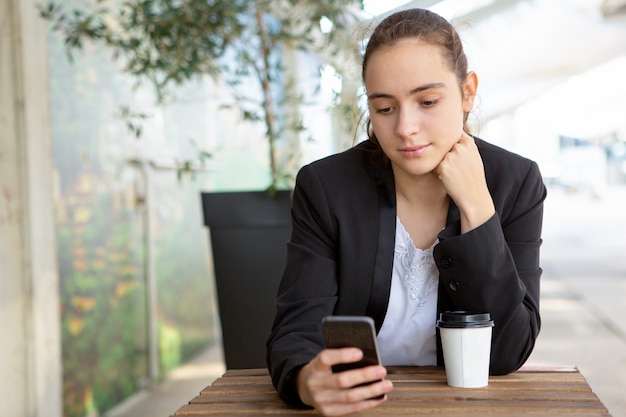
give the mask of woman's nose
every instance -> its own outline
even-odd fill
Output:
[[[396,132],[400,137],[404,138],[408,138],[414,135],[419,132],[420,127],[420,123],[419,116],[418,112],[413,109],[409,108],[403,108],[399,109],[396,127]]]

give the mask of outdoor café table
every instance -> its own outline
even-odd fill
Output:
[[[393,381],[394,389],[388,396],[388,400],[379,406],[353,415],[391,416],[395,417],[425,415],[435,415],[439,417],[458,416],[469,414],[477,416],[569,416],[610,416],[609,412],[592,390],[581,373],[574,367],[525,367],[510,375],[490,377],[488,387],[471,389],[455,388],[447,386],[444,368],[432,367],[389,367],[387,378]],[[228,371],[177,411],[173,416],[265,416],[269,415],[292,416],[317,415],[316,411],[309,409],[294,409],[282,402],[273,387],[267,369],[248,369]]]

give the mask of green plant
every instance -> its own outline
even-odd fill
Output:
[[[295,82],[289,79],[287,68],[283,64],[284,53],[290,50],[322,52],[327,56],[338,56],[345,59],[349,36],[357,19],[355,14],[362,7],[361,0],[125,0],[116,1],[94,0],[82,7],[68,10],[52,0],[38,6],[41,16],[51,21],[53,30],[62,32],[68,53],[81,49],[86,41],[100,43],[111,49],[114,56],[124,58],[124,70],[138,80],[147,80],[154,86],[159,102],[168,98],[168,87],[207,75],[230,87],[236,105],[241,111],[245,121],[263,123],[269,151],[270,191],[286,186],[291,174],[283,168],[291,155],[279,152],[277,144],[291,133],[298,133],[304,129],[298,107],[303,101]],[[126,109],[122,113],[127,117],[135,116],[140,122],[127,121],[128,125],[138,136],[141,132],[141,119],[146,116]],[[202,151],[199,156],[202,161],[211,155]]]

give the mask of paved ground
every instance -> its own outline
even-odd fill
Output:
[[[600,200],[585,193],[568,193],[558,190],[551,190],[546,205],[544,224],[544,243],[542,253],[542,263],[544,270],[541,307],[543,322],[542,332],[529,362],[539,364],[572,364],[577,366],[586,377],[590,385],[614,417],[626,417],[626,188],[610,188]]]
[[[607,407],[613,417],[626,417],[626,188],[612,188],[599,199],[585,192],[568,193],[558,189],[551,189],[546,203],[542,260],[544,271],[541,303],[543,327],[529,364],[576,365],[586,377],[591,387]],[[167,380],[153,391],[139,394],[112,412],[106,417],[167,417],[225,371],[220,349],[215,347],[208,350],[192,362],[174,371]]]
[[[185,404],[213,381],[225,372],[221,347],[213,346],[188,363],[170,373],[167,379],[152,391],[148,391],[137,394],[105,415],[105,417],[168,417],[174,414],[176,410]]]

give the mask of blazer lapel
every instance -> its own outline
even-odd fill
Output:
[[[379,170],[376,174],[376,180],[379,216],[378,223],[378,242],[372,274],[372,284],[366,314],[374,319],[377,333],[382,326],[386,313],[389,298],[394,255],[396,219],[396,204],[394,180],[391,167]]]

